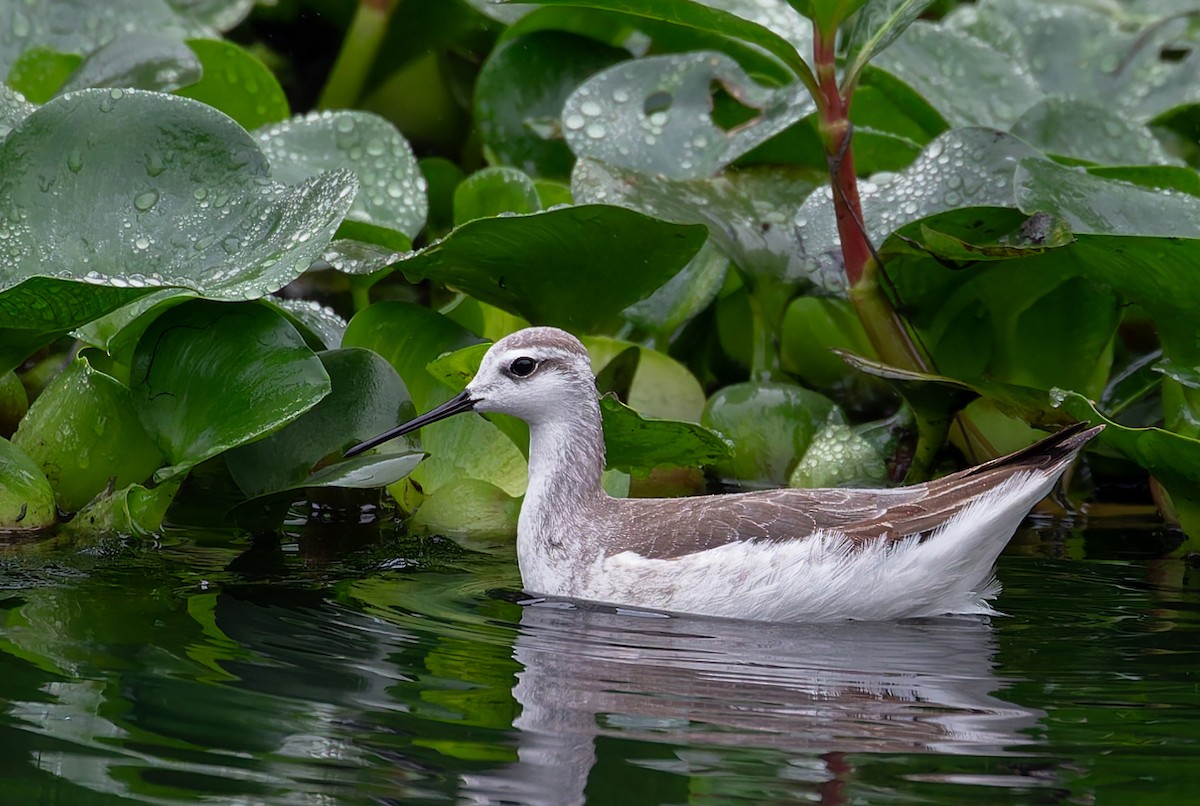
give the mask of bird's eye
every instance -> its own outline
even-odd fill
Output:
[[[511,364],[509,368],[512,375],[519,377],[526,377],[532,374],[537,367],[537,363],[534,359],[527,357],[521,357],[514,360]]]

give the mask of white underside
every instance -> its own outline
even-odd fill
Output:
[[[599,559],[581,572],[565,576],[540,560],[536,552],[522,552],[522,574],[527,589],[540,593],[658,610],[770,621],[884,620],[946,614],[994,613],[988,603],[1000,590],[992,571],[996,559],[1030,508],[1048,492],[1055,479],[1030,473],[1016,475],[969,505],[932,536],[854,548],[838,534],[820,534],[798,541],[734,543],[674,559],[648,559],[630,551]]]

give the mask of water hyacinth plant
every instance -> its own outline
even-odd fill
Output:
[[[514,5],[479,2],[297,2],[345,34],[315,92],[262,31],[296,31],[301,24],[246,1],[59,0],[0,9],[0,530],[154,535],[201,483],[221,488],[221,517],[257,529],[272,529],[304,497],[364,504],[385,484],[415,529],[511,535],[526,472],[527,435],[517,422],[457,417],[371,455],[343,460],[344,448],[451,397],[467,382],[487,343],[528,323],[561,326],[585,338],[603,391],[610,488],[616,493],[696,491],[708,477],[748,485],[884,484],[929,477],[962,455],[973,461],[1033,441],[1037,428],[1081,420],[1107,423],[1092,461],[1093,488],[1130,480],[1188,535],[1200,534],[1200,192],[1195,141],[1200,39],[1178,2],[984,0],[965,6],[916,0],[542,0]]]

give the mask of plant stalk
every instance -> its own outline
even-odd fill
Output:
[[[340,51],[317,103],[318,109],[342,109],[355,107],[362,95],[366,80],[385,35],[390,17],[400,0],[359,0],[354,16],[343,40]]]

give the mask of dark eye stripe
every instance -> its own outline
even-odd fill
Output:
[[[514,360],[511,364],[509,370],[511,374],[517,377],[526,377],[533,373],[537,367],[537,363],[534,359],[526,357],[521,357]]]

